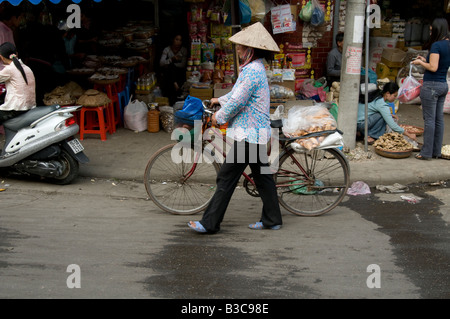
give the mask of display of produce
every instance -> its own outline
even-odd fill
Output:
[[[450,159],[450,145],[444,145],[441,150],[441,156],[446,159]]]
[[[413,147],[410,143],[406,141],[402,134],[394,132],[390,132],[392,133],[387,133],[383,135],[377,140],[373,144],[375,148],[380,149],[386,150],[399,151],[411,150],[414,148]]]
[[[76,82],[70,82],[65,85],[57,87],[50,92],[44,95],[44,101],[43,99],[45,105],[55,105],[57,104],[63,106],[74,105],[79,97],[85,92]]]
[[[411,125],[403,125],[403,124],[399,126],[403,128],[409,133],[414,134],[417,136],[419,136],[423,134],[424,130],[423,128]]]
[[[83,95],[78,98],[77,103],[77,104],[90,107],[94,107],[104,105],[111,103],[111,101],[106,94],[97,90],[92,89],[88,89]]]

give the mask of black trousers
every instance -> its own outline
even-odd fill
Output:
[[[246,167],[250,165],[252,175],[263,203],[261,221],[264,226],[268,227],[282,224],[282,220],[275,183],[272,174],[268,173],[269,168],[266,145],[252,144],[243,141],[241,142],[234,142],[233,148],[229,151],[217,177],[217,182],[216,191],[200,222],[208,232],[216,232],[220,230],[220,226],[234,191],[239,180]],[[265,167],[265,171],[261,170]]]

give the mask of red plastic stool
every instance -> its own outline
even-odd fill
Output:
[[[117,86],[115,85],[119,85],[119,78],[114,81],[108,81],[108,83],[102,82],[94,82],[94,89],[100,91],[104,91],[107,95],[110,100],[111,100],[112,112],[110,112],[111,120],[110,118],[111,124],[109,130],[112,135],[116,130],[116,126],[121,124],[121,112]]]
[[[82,106],[80,113],[80,140],[83,140],[85,134],[99,134],[102,141],[106,141],[106,133],[110,131],[111,122],[111,118],[110,114],[111,112],[110,108],[110,104],[94,107]],[[97,115],[97,119],[95,119],[95,114]]]

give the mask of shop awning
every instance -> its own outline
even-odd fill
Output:
[[[18,5],[23,1],[27,1],[35,5],[40,3],[43,0],[0,0],[0,3],[7,1],[14,5]],[[57,4],[61,2],[63,0],[48,0],[51,2],[55,4]],[[72,2],[79,4],[82,0],[72,0]],[[103,0],[92,0],[95,2],[100,2]]]

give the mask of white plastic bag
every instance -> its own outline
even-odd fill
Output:
[[[294,106],[289,110],[287,119],[283,119],[283,133],[286,137],[293,138],[299,138],[294,142],[300,146],[293,145],[294,149],[300,152],[302,147],[310,151],[314,148],[318,149],[322,146],[325,148],[331,148],[341,144],[341,138],[340,134],[336,132],[337,124],[335,119],[326,107],[320,104],[309,106],[310,107],[300,106]]]
[[[351,186],[347,191],[347,195],[362,195],[369,194],[371,193],[370,188],[367,184],[361,181],[354,181]]]
[[[134,131],[140,132],[144,131],[148,129],[148,121],[147,123],[148,115],[148,107],[143,101],[134,100],[129,102],[129,104],[125,107],[124,112],[124,127]]]
[[[312,106],[294,106],[289,110],[287,119],[283,119],[283,132],[286,136],[291,138],[305,135],[309,133],[314,133],[322,131],[327,131],[336,129],[337,125],[336,121],[326,107],[321,104],[317,104]]]
[[[320,150],[322,149],[335,148],[340,148],[344,146],[344,142],[343,137],[339,132],[335,132],[325,137],[324,138],[319,145],[314,148]],[[301,144],[296,141],[302,141],[300,140],[295,141],[297,142],[293,142],[292,141],[291,146],[295,152],[302,153],[303,153],[308,150],[304,145],[304,143]],[[306,142],[309,139],[305,139]],[[308,144],[305,145],[308,146]]]
[[[411,65],[409,75],[410,76],[407,76],[399,89],[398,94],[398,99],[399,101],[404,103],[412,101],[420,95],[421,86],[420,82],[415,79],[411,74],[412,70],[412,63]]]

